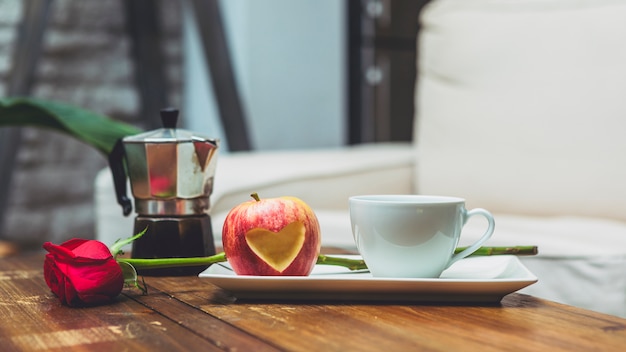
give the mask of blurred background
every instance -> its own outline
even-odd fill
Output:
[[[160,127],[158,110],[169,105],[181,109],[180,127],[222,139],[221,153],[283,149],[330,148],[357,143],[411,140],[414,105],[415,55],[419,11],[426,1],[404,0],[179,0],[0,0],[0,96],[30,96],[70,103],[148,130]],[[40,248],[44,241],[60,242],[73,237],[94,238],[93,182],[96,173],[107,165],[106,159],[96,151],[76,141],[53,132],[32,128],[0,129],[0,241],[15,243],[24,248]]]

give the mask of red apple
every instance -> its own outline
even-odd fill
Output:
[[[234,271],[239,275],[308,276],[312,270],[320,253],[321,241],[320,229],[317,217],[311,208],[303,201],[294,197],[285,197],[262,199],[255,193],[252,200],[238,205],[229,212],[225,220],[222,233],[222,241],[225,254]]]

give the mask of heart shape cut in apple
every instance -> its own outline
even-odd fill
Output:
[[[298,221],[289,224],[278,232],[275,232],[260,228],[255,228],[248,231],[245,236],[248,245],[252,251],[270,266],[279,272],[284,271],[293,261],[297,256],[301,249],[305,239],[305,227],[302,222]]]

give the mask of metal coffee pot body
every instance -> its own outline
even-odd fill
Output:
[[[126,195],[126,172],[129,179],[137,215],[134,227],[134,234],[146,230],[145,234],[133,243],[131,257],[138,258],[198,257],[213,255],[215,251],[209,211],[217,158],[218,140],[196,135],[188,131],[176,128],[178,111],[174,109],[163,109],[161,113],[163,128],[124,138],[118,142],[110,156],[110,163],[113,175],[118,203],[122,206],[124,215],[128,215],[132,210],[131,202]],[[207,266],[143,270],[140,274],[147,275],[196,275]]]

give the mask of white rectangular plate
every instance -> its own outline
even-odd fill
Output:
[[[498,302],[506,295],[537,282],[537,278],[514,256],[498,256],[472,257],[461,260],[454,264],[443,273],[440,278],[428,279],[400,278],[375,278],[368,272],[351,272],[343,267],[323,265],[316,265],[310,276],[240,276],[235,274],[227,263],[214,264],[200,274],[199,277],[208,279],[211,283],[231,293],[238,299],[267,300],[307,300],[425,302]],[[358,259],[358,256],[345,256]]]

